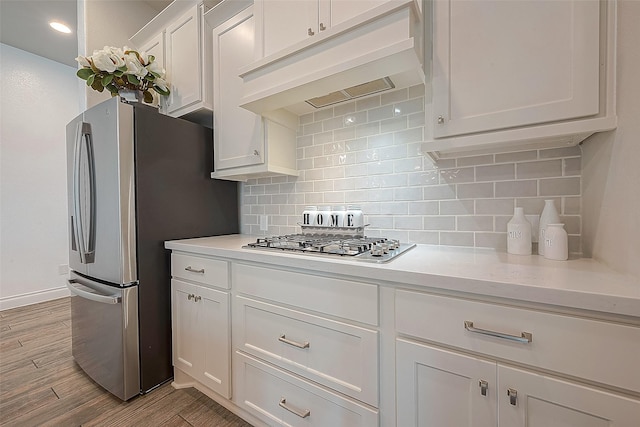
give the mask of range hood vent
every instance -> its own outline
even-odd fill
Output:
[[[242,96],[239,103],[241,107],[266,117],[290,114],[297,122],[297,117],[323,107],[390,89],[398,89],[425,83],[423,66],[424,26],[422,20],[421,2],[414,0],[396,0],[386,2],[350,20],[338,24],[293,46],[265,57],[240,69],[239,74],[242,79]]]
[[[316,108],[320,108],[346,101],[380,92],[395,88],[395,86],[389,77],[383,77],[385,78],[378,79],[334,92],[327,95],[306,100],[306,102]]]

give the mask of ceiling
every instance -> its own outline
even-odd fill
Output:
[[[76,28],[77,24],[77,0],[0,0],[0,42],[76,68],[77,44]],[[69,26],[72,30],[72,34],[65,34],[52,30],[47,23],[52,20],[57,20]],[[169,4],[172,0],[134,0],[142,1],[159,12]]]

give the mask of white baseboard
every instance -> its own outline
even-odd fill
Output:
[[[9,309],[38,303],[70,296],[70,293],[67,287],[58,287],[60,288],[55,288],[18,295],[8,297],[0,298],[0,311]]]

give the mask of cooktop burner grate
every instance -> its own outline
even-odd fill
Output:
[[[352,259],[373,262],[387,262],[414,247],[414,244],[402,244],[397,240],[378,237],[372,237],[345,235],[317,235],[305,233],[259,238],[254,243],[250,243],[244,248],[257,249],[291,251],[314,255],[329,255],[351,257]]]

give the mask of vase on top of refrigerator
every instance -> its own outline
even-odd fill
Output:
[[[209,177],[213,167],[212,131],[190,122],[158,114],[157,109],[140,104],[125,104],[115,97],[87,110],[67,125],[67,160],[69,227],[69,263],[71,270],[68,286],[71,293],[72,331],[72,353],[79,366],[102,387],[124,401],[151,390],[172,378],[171,345],[171,326],[170,255],[164,248],[164,240],[238,233],[237,183],[214,180]]]

